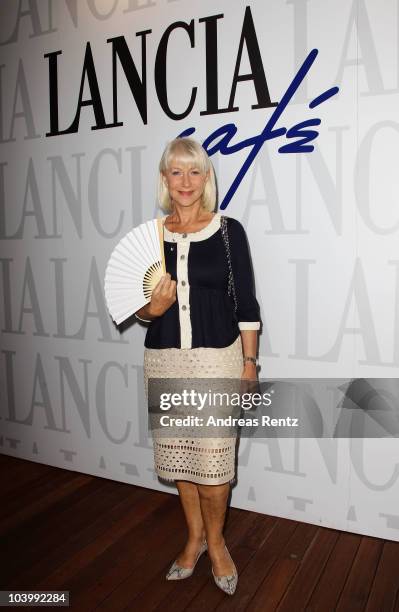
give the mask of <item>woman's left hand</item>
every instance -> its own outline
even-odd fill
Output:
[[[257,373],[257,368],[255,364],[247,362],[243,368],[240,385],[240,393],[242,394],[247,393],[245,394],[251,393],[250,394],[259,392],[259,383]]]
[[[247,361],[243,368],[242,374],[241,375],[241,379],[246,380],[258,380],[257,370],[257,366],[253,363]]]

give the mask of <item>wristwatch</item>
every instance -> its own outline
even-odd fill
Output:
[[[258,364],[258,360],[255,357],[245,356],[243,358],[243,364],[246,365],[244,364],[248,361],[256,365]]]

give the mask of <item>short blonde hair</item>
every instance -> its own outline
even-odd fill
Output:
[[[173,161],[183,163],[189,163],[193,164],[204,174],[208,173],[208,178],[205,184],[202,205],[204,209],[211,212],[214,211],[216,204],[216,182],[214,170],[212,164],[206,151],[196,140],[186,137],[181,138],[177,138],[168,143],[161,158],[159,166],[158,189],[158,198],[161,209],[165,212],[170,213],[173,207],[163,176],[171,166]]]

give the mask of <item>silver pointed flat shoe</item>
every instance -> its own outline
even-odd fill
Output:
[[[177,564],[176,559],[173,563],[166,575],[166,580],[179,580],[184,579],[190,577],[193,573],[197,563],[200,557],[207,549],[207,544],[206,539],[202,544],[198,554],[195,561],[193,568],[185,568]]]
[[[212,574],[215,582],[218,587],[224,592],[229,595],[233,595],[236,589],[238,581],[238,574],[236,569],[234,565],[234,572],[232,575],[222,576],[215,576],[212,566]],[[231,559],[231,556],[226,546],[225,547]]]

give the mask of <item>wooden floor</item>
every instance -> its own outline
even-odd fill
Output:
[[[239,583],[234,597],[225,596],[212,581],[208,556],[201,558],[192,577],[182,582],[167,582],[163,576],[185,541],[184,520],[178,496],[0,455],[1,484],[0,533],[2,570],[0,576],[2,590],[70,590],[71,610],[133,611],[234,610],[295,612],[306,611],[325,612],[332,610],[351,612],[362,610],[384,612],[399,610],[399,543],[361,536],[237,509],[230,509],[225,537],[239,571]]]

